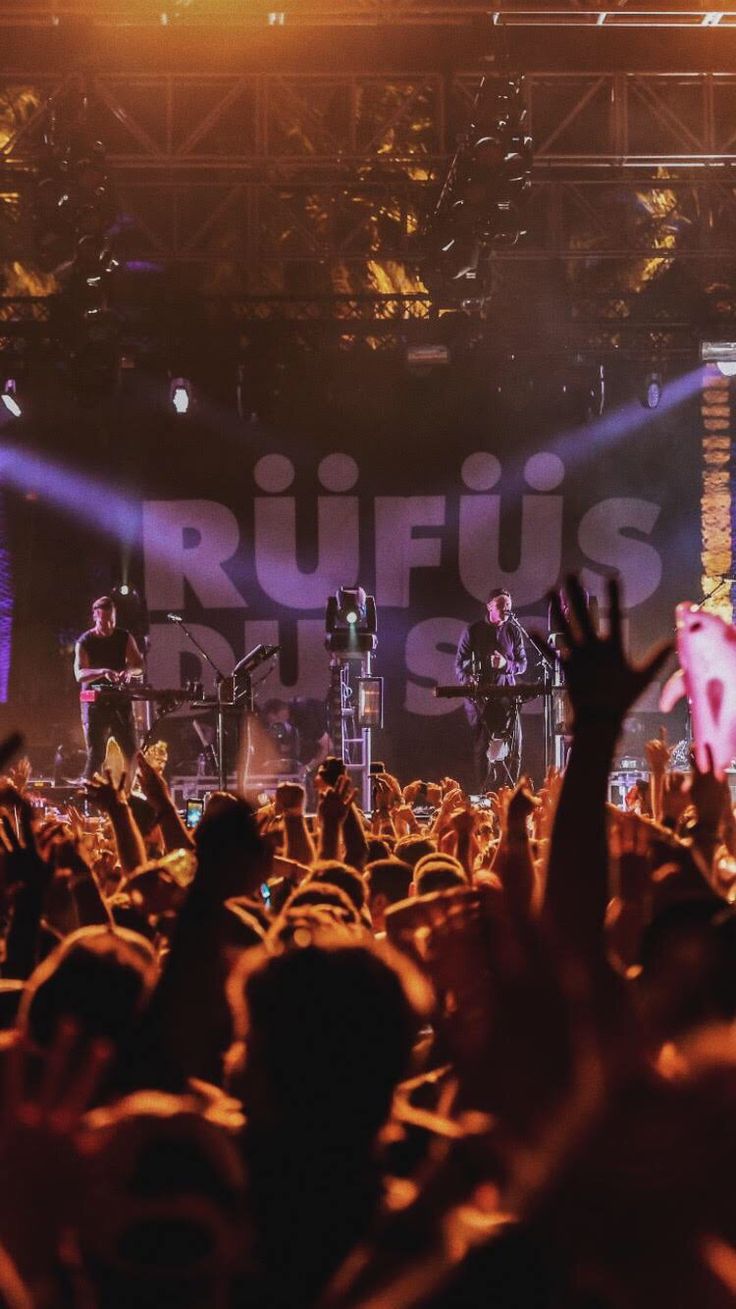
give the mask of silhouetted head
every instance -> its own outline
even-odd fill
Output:
[[[398,969],[377,956],[372,947],[352,941],[347,931],[325,930],[306,919],[289,948],[264,959],[245,974],[239,1018],[247,1043],[243,1093],[250,1123],[301,1139],[305,1146],[318,1139],[344,1143],[350,1151],[369,1146],[387,1116],[395,1086],[407,1070],[417,1020]]]
[[[467,875],[460,861],[451,855],[437,852],[426,856],[417,863],[414,872],[414,885],[417,896],[469,885]]]
[[[401,859],[415,868],[420,859],[437,852],[437,842],[431,838],[418,835],[410,835],[401,838],[396,842],[393,852],[397,859]]]
[[[217,792],[212,796],[194,833],[195,844],[199,867],[209,869],[224,885],[225,895],[247,894],[255,890],[270,875],[271,853],[268,843],[264,841],[259,832],[253,807],[244,799],[224,792]]]
[[[154,952],[149,942],[139,934],[125,929],[102,926],[82,928],[65,938],[34,971],[26,984],[18,1016],[18,1025],[38,1047],[49,1047],[57,1035],[60,1022],[66,1018],[74,1022],[83,1037],[106,1038],[118,1046],[132,1033],[145,1009],[157,977]]]
[[[325,884],[329,886],[337,886],[345,892],[358,912],[364,909],[366,901],[366,893],[362,877],[356,870],[337,860],[322,860],[316,867],[307,881],[304,885]]]

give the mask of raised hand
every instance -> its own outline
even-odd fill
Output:
[[[693,757],[693,771],[690,789],[690,800],[696,807],[699,826],[717,832],[730,805],[730,793],[727,779],[717,777],[713,767],[713,761],[710,747],[705,746],[710,767],[702,771]]]
[[[147,801],[159,812],[170,799],[170,793],[165,779],[150,763],[143,752],[139,751],[136,756],[137,772],[137,781]]]
[[[33,811],[28,802],[20,798],[17,807],[19,832],[8,814],[0,815],[0,852],[4,852],[3,864],[5,881],[10,885],[20,885],[40,894],[48,884],[53,874],[52,868],[42,857],[38,849],[33,824]]]
[[[568,614],[564,612],[558,595],[552,592],[550,601],[555,629],[563,634],[566,653],[562,656],[565,672],[567,689],[573,710],[575,728],[588,722],[620,724],[627,712],[654,678],[673,649],[672,641],[663,641],[652,650],[642,665],[636,666],[629,661],[623,649],[619,582],[613,577],[608,582],[609,616],[609,633],[605,637],[595,632],[584,591],[577,577],[570,575],[565,588],[569,603]]]
[[[387,818],[390,813],[391,807],[394,800],[394,793],[382,775],[377,775],[373,781],[373,806],[374,810]]]
[[[44,1060],[42,1072],[34,1091],[29,1090],[30,1050],[22,1035],[5,1054],[6,1064],[0,1118],[0,1239],[23,1275],[35,1281],[55,1263],[59,1239],[70,1218],[70,1207],[81,1185],[75,1139],[83,1115],[92,1100],[112,1053],[109,1043],[97,1040],[80,1051],[77,1032],[73,1025],[65,1021]]]
[[[472,808],[468,805],[464,805],[454,810],[451,815],[448,826],[459,836],[469,836],[473,834],[477,825],[478,819],[476,814]]]
[[[113,779],[110,768],[103,769],[103,774],[95,773],[92,779],[85,784],[86,797],[105,813],[109,815],[120,806],[128,804],[125,790],[126,774],[121,775],[120,782],[116,785]]]
[[[302,815],[304,811],[305,797],[304,787],[298,783],[282,782],[277,786],[275,796],[275,809],[277,813]]]
[[[342,775],[336,779],[335,785],[324,790],[320,798],[318,811],[320,820],[324,823],[332,822],[342,825],[356,796],[356,789],[352,785],[347,775]]]
[[[522,775],[510,797],[507,812],[507,825],[509,832],[527,834],[527,819],[541,807],[542,801],[535,796],[528,776]]]
[[[31,762],[28,756],[23,756],[9,769],[8,776],[13,784],[21,794],[25,793],[31,776]]]
[[[615,578],[608,582],[609,614],[609,635],[599,635],[595,630],[582,586],[573,575],[565,583],[570,610],[564,613],[558,596],[550,596],[553,627],[562,634],[566,652],[562,657],[569,697],[573,710],[573,741],[552,833],[544,903],[544,919],[563,957],[576,958],[584,966],[595,1001],[608,1006],[610,974],[605,961],[604,923],[608,896],[608,854],[605,805],[608,778],[616,742],[625,715],[664,663],[673,646],[668,640],[656,646],[640,666],[631,663],[623,650],[619,583]]]
[[[652,773],[660,775],[666,771],[670,761],[671,751],[667,743],[666,728],[662,727],[658,737],[647,741],[644,748],[646,758]]]
[[[462,804],[464,797],[463,791],[457,785],[445,792],[442,802],[438,810],[435,820],[435,830],[443,830],[447,827],[451,814]]]
[[[678,826],[687,808],[693,802],[690,787],[690,780],[687,775],[679,771],[672,771],[664,775],[661,803],[661,820],[669,825]]]

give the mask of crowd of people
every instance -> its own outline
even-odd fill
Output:
[[[636,667],[623,651],[618,587],[610,583],[608,633],[596,632],[578,581],[570,578],[565,611],[554,599],[573,718],[571,750],[564,774],[495,791],[475,806],[455,781],[377,779],[373,812],[360,812],[350,776],[329,760],[320,767],[316,816],[306,815],[303,787],[284,781],[268,805],[216,792],[194,831],[185,828],[157,763],[139,754],[134,785],[103,771],[88,781],[86,806],[51,816],[35,805],[16,736],[0,745],[0,876],[3,953],[0,995],[0,1303],[10,1309],[419,1309],[643,1309],[730,1306],[736,1294],[736,1027],[736,826],[728,786],[711,771],[673,772],[664,740],[649,743],[650,789],[629,813],[607,805],[607,782],[623,719],[669,656],[665,645]]]

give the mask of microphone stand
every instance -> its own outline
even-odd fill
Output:
[[[543,706],[544,769],[546,774],[550,766],[551,754],[552,720],[552,673],[555,666],[555,659],[552,653],[535,639],[519,621],[515,615],[511,615],[508,621],[512,622],[525,640],[535,651],[541,664],[544,689],[542,694]]]
[[[180,627],[191,642],[215,673],[215,679],[217,702],[216,725],[216,746],[218,777],[218,789],[222,791],[227,790],[227,780],[225,754],[224,709],[228,679],[181,618],[170,620]]]

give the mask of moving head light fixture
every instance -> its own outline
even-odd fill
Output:
[[[375,650],[377,642],[377,616],[375,598],[366,594],[364,588],[342,586],[328,599],[325,617],[326,643],[328,650],[347,654],[354,653],[358,655]]]
[[[723,376],[729,377],[736,376],[736,341],[714,340],[701,340],[700,357],[702,363],[714,363]]]
[[[0,398],[5,409],[12,417],[17,418],[21,416],[22,410],[17,398],[17,387],[15,379],[9,378],[4,382]]]
[[[172,379],[170,386],[170,402],[177,415],[182,416],[188,414],[192,401],[192,395],[191,384],[188,379],[181,377],[177,377]]]

